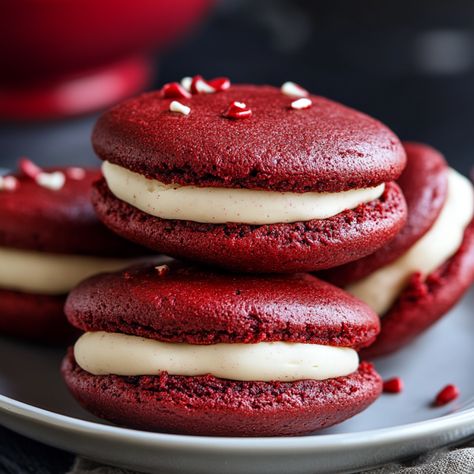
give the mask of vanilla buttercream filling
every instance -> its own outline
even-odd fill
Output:
[[[462,243],[465,229],[472,220],[474,213],[474,193],[473,188],[469,180],[451,168],[448,174],[448,188],[446,201],[437,219],[429,231],[419,240],[402,256],[390,264],[381,268],[365,278],[347,287],[347,291],[365,302],[380,315],[385,314],[400,294],[413,273],[419,272],[424,278],[439,267],[456,253]]]
[[[98,273],[119,270],[131,264],[135,260],[129,259],[121,259],[65,254],[57,254],[4,247],[0,247],[0,287],[13,290],[32,293],[58,295],[67,293],[84,279]]]
[[[84,370],[95,375],[112,375],[126,376],[157,375],[161,372],[165,371],[172,375],[195,376],[210,374],[219,378],[244,381],[292,381],[308,379],[323,380],[348,375],[356,371],[359,363],[358,354],[354,349],[313,344],[281,342],[264,342],[252,344],[237,344],[222,343],[207,345],[196,345],[184,343],[169,343],[123,334],[99,331],[85,333],[79,338],[74,347],[74,354],[77,364]]]
[[[186,220],[195,222],[216,224],[225,223],[243,223],[257,225],[306,221],[317,219],[324,219],[334,216],[347,209],[353,209],[360,205],[379,198],[383,194],[385,187],[384,183],[375,187],[358,189],[334,193],[319,193],[315,192],[299,193],[211,187],[183,186],[175,184],[167,185],[106,161],[102,167],[104,177],[111,192],[119,199],[152,216],[170,220]]]

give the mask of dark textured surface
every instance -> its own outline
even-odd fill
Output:
[[[0,426],[0,473],[5,474],[65,474],[73,464],[73,455],[69,453],[41,444],[26,438]]]
[[[98,170],[88,170],[85,178],[81,180],[66,179],[65,185],[59,190],[51,190],[38,185],[29,177],[17,175],[20,186],[14,191],[0,191],[0,246],[28,249],[49,252],[107,256],[121,256],[142,254],[146,251],[120,238],[108,230],[97,218],[90,202],[91,183],[101,177]],[[60,167],[53,170],[65,170]]]
[[[77,331],[68,324],[63,311],[66,295],[44,295],[24,293],[0,288],[0,334],[38,342],[65,346],[72,341]]]
[[[417,336],[433,324],[455,305],[461,297],[474,282],[474,221],[472,221],[465,233],[463,242],[457,253],[441,267],[431,274],[424,281],[418,273],[413,275],[408,285],[388,312],[381,318],[382,330],[372,347],[362,350],[361,357],[374,357],[390,353],[409,343]]]
[[[331,192],[373,186],[396,179],[405,166],[405,153],[397,137],[386,127],[374,119],[322,97],[311,96],[314,106],[304,110],[294,110],[289,106],[294,99],[285,96],[278,87],[234,85],[226,91],[210,94],[193,95],[191,99],[180,100],[191,108],[189,116],[169,111],[170,99],[163,99],[159,92],[148,93],[117,106],[101,116],[94,130],[92,140],[96,153],[103,159],[164,182],[188,185],[249,188],[299,192],[310,191],[324,191]],[[232,101],[244,102],[252,111],[251,118],[236,120],[225,118],[223,114]]]
[[[156,431],[200,435],[225,436],[289,436],[307,434],[324,427],[338,423],[360,412],[373,402],[381,393],[381,379],[370,364],[362,362],[358,371],[348,376],[321,381],[307,380],[292,382],[242,382],[219,379],[210,375],[190,377],[169,375],[165,373],[155,376],[124,377],[114,376],[94,376],[82,370],[75,362],[71,350],[62,365],[62,373],[71,392],[84,407],[98,416],[128,427]]]
[[[408,157],[407,166],[397,182],[403,191],[407,203],[408,211],[407,222],[400,232],[394,239],[374,253],[356,261],[319,273],[322,278],[340,286],[344,286],[367,276],[376,270],[394,261],[404,253],[422,237],[432,226],[439,214],[444,204],[447,192],[448,167],[446,162],[441,154],[430,146],[416,143],[403,143]]]
[[[114,231],[126,238],[146,246],[160,253],[183,259],[187,259],[238,271],[280,273],[325,269],[360,258],[372,252],[394,237],[405,222],[407,205],[396,183],[388,183],[381,198],[360,206],[353,210],[347,210],[331,218],[286,224],[258,225],[234,224],[202,224],[189,221],[165,220],[149,215],[118,199],[109,190],[103,180],[94,187],[92,200],[101,220]]]
[[[360,348],[369,344],[375,337],[379,329],[378,317],[363,303],[339,289],[308,274],[263,276],[226,274],[175,262],[169,264],[170,271],[161,277],[152,265],[136,266],[124,271],[96,276],[84,281],[70,293],[66,305],[66,313],[70,322],[83,331],[95,331],[120,332],[163,341],[207,344],[223,342],[238,343],[252,343],[264,341],[282,341],[310,343]]]

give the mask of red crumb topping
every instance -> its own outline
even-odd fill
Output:
[[[81,180],[85,178],[86,177],[86,173],[85,169],[78,167],[71,167],[66,169],[66,176],[71,179],[76,180]]]
[[[252,111],[243,102],[233,101],[229,106],[227,110],[224,112],[223,116],[227,118],[236,119],[248,118],[252,115]]]
[[[191,93],[193,94],[197,94],[210,93],[215,92],[214,88],[200,75],[197,75],[192,78],[191,87]]]
[[[205,80],[201,75],[197,75],[192,78],[190,89],[192,94],[199,94],[212,93],[226,90],[230,88],[231,84],[230,79],[226,77],[219,77],[209,80]]]
[[[31,159],[25,158],[20,158],[18,166],[20,171],[25,175],[33,179],[36,179],[38,175],[42,172],[42,169],[30,160]]]
[[[434,402],[434,406],[442,406],[447,404],[458,398],[460,393],[456,385],[448,384],[436,395]]]
[[[216,93],[217,92],[229,89],[231,85],[230,79],[226,77],[218,77],[208,81],[208,84],[215,89]]]
[[[191,94],[181,86],[178,82],[173,82],[165,84],[162,88],[161,91],[163,98],[184,98],[188,99],[191,98]]]
[[[398,393],[402,392],[404,388],[404,384],[403,380],[399,377],[394,377],[394,378],[387,380],[383,382],[383,392],[386,393]]]

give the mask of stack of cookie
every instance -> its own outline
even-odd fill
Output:
[[[398,182],[405,196],[408,207],[408,218],[406,224],[397,236],[385,246],[367,257],[323,272],[320,276],[342,287],[368,304],[381,316],[382,328],[376,342],[362,352],[364,356],[373,357],[387,354],[399,349],[423,332],[455,305],[474,281],[474,194],[472,185],[468,179],[449,167],[441,154],[429,146],[415,143],[403,143],[408,157],[407,165]]]
[[[373,343],[380,329],[380,318],[366,303],[307,272],[320,272],[345,287],[351,281],[337,280],[355,260],[364,259],[388,244],[397,258],[428,230],[444,201],[441,194],[422,230],[406,224],[407,206],[397,181],[406,165],[406,151],[396,136],[384,125],[370,117],[322,97],[313,96],[292,82],[277,88],[267,86],[233,85],[224,77],[209,82],[198,76],[125,102],[102,115],[93,132],[93,146],[103,162],[103,179],[95,185],[92,199],[100,219],[118,235],[180,260],[166,263],[159,261],[88,279],[71,292],[65,310],[72,325],[84,332],[63,362],[63,375],[72,393],[90,412],[119,424],[142,429],[189,434],[232,436],[268,436],[304,434],[340,422],[367,407],[381,392],[381,381],[371,364],[359,361],[358,351]],[[392,244],[399,231],[406,235],[401,244]],[[356,278],[362,273],[347,271]]]

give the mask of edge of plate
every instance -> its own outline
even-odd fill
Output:
[[[222,451],[223,449],[231,451],[260,451],[287,450],[294,452],[316,451],[322,449],[327,452],[330,448],[339,449],[343,446],[360,447],[383,445],[404,440],[414,440],[444,431],[455,430],[470,427],[474,428],[474,407],[433,419],[402,425],[392,428],[386,428],[349,433],[306,436],[300,437],[246,438],[190,436],[149,432],[101,424],[59,414],[24,403],[0,394],[0,410],[11,415],[67,431],[78,431],[91,436],[103,435],[118,441],[137,442],[164,447],[185,447],[189,449],[206,449],[210,451]]]

